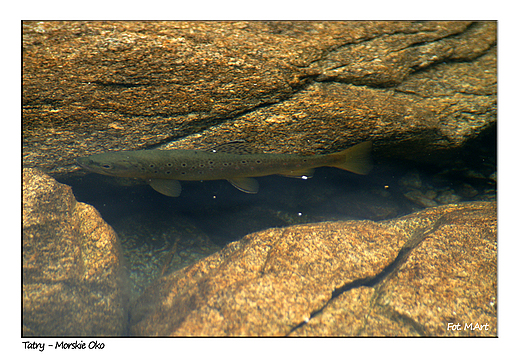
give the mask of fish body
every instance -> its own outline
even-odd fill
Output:
[[[110,176],[140,178],[145,180],[156,190],[166,195],[173,196],[179,196],[181,189],[179,180],[193,181],[206,180],[227,180],[240,190],[249,193],[257,193],[259,184],[252,178],[276,174],[292,177],[312,177],[314,168],[325,166],[335,167],[359,174],[366,174],[371,170],[370,152],[372,146],[371,142],[364,142],[340,152],[322,155],[305,155],[256,153],[244,148],[243,142],[233,142],[207,150],[150,150],[109,152],[76,159],[78,164],[89,171]]]

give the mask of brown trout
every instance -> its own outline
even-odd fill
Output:
[[[77,163],[82,167],[93,172],[110,176],[140,178],[146,180],[153,189],[165,195],[175,197],[180,196],[181,188],[179,180],[197,181],[202,180],[227,180],[238,189],[244,192],[253,194],[258,192],[258,182],[252,178],[276,174],[291,177],[308,179],[312,177],[315,168],[325,166],[334,167],[364,175],[368,173],[372,167],[370,156],[372,142],[364,142],[342,151],[336,153],[321,155],[305,155],[256,153],[245,146],[243,142],[232,142],[206,150],[149,150],[110,152],[78,158]]]

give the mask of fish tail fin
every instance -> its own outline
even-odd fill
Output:
[[[369,173],[373,166],[371,158],[372,141],[366,141],[358,144],[343,151],[336,153],[330,155],[337,157],[337,162],[331,166],[352,172],[358,174],[365,175]]]

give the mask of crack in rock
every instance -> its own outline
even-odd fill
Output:
[[[406,261],[411,253],[424,239],[435,231],[446,222],[445,213],[432,224],[428,226],[416,229],[408,241],[403,246],[394,260],[378,274],[352,281],[334,289],[329,300],[321,307],[311,313],[309,317],[292,328],[290,330],[287,334],[287,336],[308,323],[313,318],[323,312],[326,307],[342,294],[353,289],[358,288],[363,286],[368,287],[374,287],[379,284],[382,284],[386,278],[396,273],[399,269]],[[420,334],[422,330],[417,324],[413,324],[413,326]]]

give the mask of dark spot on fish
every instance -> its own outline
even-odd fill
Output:
[[[173,165],[171,163],[167,163],[167,166],[170,167]]]
[[[247,165],[247,161],[246,160],[242,160],[241,163],[245,165],[246,163]]]
[[[171,174],[171,171],[166,171],[167,176],[168,175]]]
[[[148,165],[151,167],[149,168],[153,168],[156,166],[153,164]]]
[[[204,171],[199,171],[198,174],[202,175],[203,173],[204,175]]]
[[[103,164],[102,167],[106,169],[112,169],[112,166],[109,164]]]
[[[262,163],[261,160],[256,160],[257,165],[258,164],[261,164]]]
[[[209,165],[213,165],[215,163],[213,161],[209,161],[208,163]]]
[[[202,168],[205,166],[202,162],[199,166]]]
[[[182,167],[186,167],[188,165],[186,163],[182,163],[181,165]]]
[[[223,166],[228,166],[228,163],[223,163]]]
[[[157,174],[158,172],[158,170],[155,170],[154,173]]]
[[[182,175],[185,175],[187,173],[185,172],[181,172]]]

